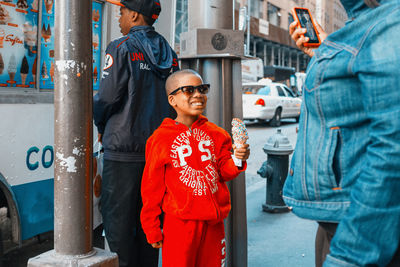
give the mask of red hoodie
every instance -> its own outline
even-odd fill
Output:
[[[154,243],[162,240],[159,217],[162,209],[166,214],[170,214],[184,220],[222,220],[226,218],[231,208],[229,192],[225,182],[233,179],[241,172],[245,170],[246,165],[240,170],[235,166],[231,156],[232,141],[230,135],[223,129],[208,121],[206,117],[200,116],[190,128],[167,117],[160,126],[147,141],[146,148],[146,164],[143,175],[141,189],[143,204],[143,208],[141,212],[141,222],[149,243]]]

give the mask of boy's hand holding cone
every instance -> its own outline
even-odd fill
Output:
[[[233,147],[234,151],[233,159],[235,163],[236,166],[241,167],[242,167],[242,161],[244,161],[248,159],[250,151],[248,150],[249,145],[245,143],[248,139],[248,133],[245,125],[242,120],[238,119],[239,118],[234,118],[232,121],[232,137],[234,141]]]

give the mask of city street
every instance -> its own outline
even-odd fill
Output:
[[[249,138],[248,142],[251,148],[251,154],[248,164],[248,168],[246,172],[247,204],[248,238],[248,267],[258,266],[285,267],[289,266],[308,267],[314,265],[314,239],[317,226],[315,222],[300,219],[291,213],[283,213],[271,214],[262,211],[262,205],[266,200],[266,180],[260,177],[256,172],[267,158],[262,149],[268,138],[276,132],[278,128],[271,127],[265,123],[253,123],[251,122],[247,124],[249,134]],[[28,259],[52,248],[53,246],[52,239],[47,235],[39,242],[35,239],[21,249],[13,251],[3,257],[2,261],[4,266],[22,267],[26,265]],[[294,147],[297,135],[296,130],[298,124],[291,120],[282,121],[282,133],[286,135]],[[101,246],[101,242],[96,240],[95,246]]]

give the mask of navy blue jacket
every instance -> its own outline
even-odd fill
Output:
[[[169,74],[179,68],[176,54],[169,45],[167,41],[150,26],[137,26],[131,28],[130,32],[125,36],[111,42],[106,51],[106,57],[99,90],[94,97],[94,121],[99,133],[103,135],[104,158],[110,160],[128,162],[144,161],[145,144],[147,139],[166,117],[171,117],[175,114],[168,102],[165,90],[165,81]]]

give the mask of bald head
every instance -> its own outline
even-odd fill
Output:
[[[167,78],[165,87],[167,95],[168,95],[173,91],[182,86],[191,85],[193,84],[185,84],[185,83],[191,75],[194,78],[199,79],[203,84],[203,81],[201,77],[196,71],[189,69],[182,69],[184,70],[180,70],[173,73]]]

